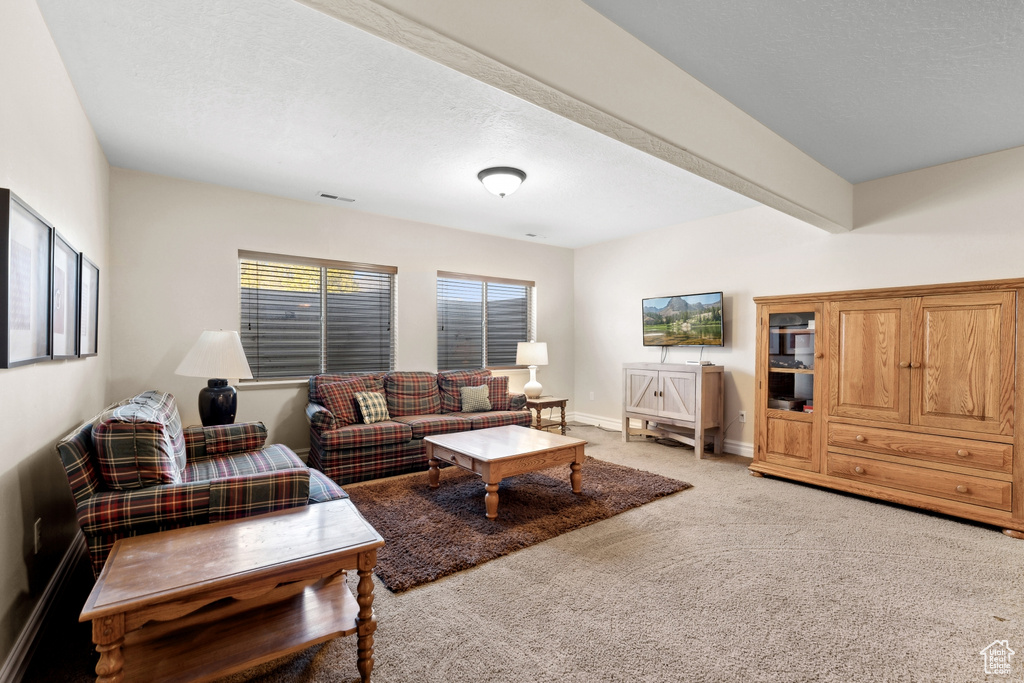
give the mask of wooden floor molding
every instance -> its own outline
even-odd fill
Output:
[[[11,651],[0,668],[0,683],[19,683],[23,678],[36,644],[36,639],[50,609],[55,602],[66,581],[86,552],[85,536],[79,531],[65,553],[20,634]]]

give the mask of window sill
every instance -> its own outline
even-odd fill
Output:
[[[244,380],[235,385],[236,389],[241,390],[245,390],[278,389],[292,387],[302,387],[308,385],[308,379],[304,378],[296,378],[294,379],[268,380]]]

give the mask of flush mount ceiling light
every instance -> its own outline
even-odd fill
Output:
[[[494,167],[482,170],[478,174],[478,178],[487,190],[493,194],[502,198],[516,191],[526,178],[526,174],[521,170],[510,167]]]

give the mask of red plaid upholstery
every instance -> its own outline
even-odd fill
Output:
[[[148,487],[143,489],[99,492],[77,507],[78,522],[86,535],[107,534],[129,529],[146,529],[154,526],[178,523],[189,524],[206,523],[209,505],[209,481],[175,484]]]
[[[417,471],[423,471],[428,468],[423,441],[416,439],[408,442],[338,451],[328,451],[328,456],[322,460],[323,452],[314,436],[311,441],[310,465],[322,471],[334,481],[342,485]]]
[[[485,378],[484,383],[488,385],[489,389],[489,399],[491,404],[492,410],[501,411],[510,409],[510,402],[508,390],[508,376],[492,376]]]
[[[257,451],[227,455],[196,463],[190,463],[182,475],[185,482],[207,481],[216,479],[260,474],[264,473],[305,467],[301,459],[286,446],[274,444]]]
[[[131,402],[108,409],[93,422],[92,439],[97,452],[100,471],[107,486],[117,489],[134,489],[155,484],[176,483],[181,481],[181,472],[185,464],[185,448],[182,428],[173,396],[165,393],[149,391],[134,398]]]
[[[187,464],[201,462],[217,455],[258,450],[264,445],[266,438],[266,429],[262,422],[255,422],[205,427],[199,426],[189,426],[184,431]],[[189,480],[183,473],[183,480]]]
[[[350,497],[345,491],[322,472],[313,469],[309,469],[309,502],[313,503],[326,502]]]
[[[393,372],[385,375],[384,388],[387,399],[388,413],[393,417],[416,415],[438,414],[441,410],[441,404],[436,374],[427,372]]]
[[[460,387],[465,386],[477,386],[482,384],[481,379],[490,376],[490,370],[458,370],[442,371],[437,374],[437,380],[441,401],[441,413],[456,412],[461,411],[461,402]]]
[[[383,381],[385,373],[330,373],[310,376],[308,381],[310,402],[323,404],[320,393],[320,389],[323,385],[358,378],[371,381],[373,385],[369,390],[379,391],[383,391]]]
[[[472,427],[470,420],[462,416],[450,414],[442,415],[406,416],[394,418],[394,421],[409,425],[412,431],[412,438],[420,439],[425,436],[463,431],[469,431]]]
[[[336,421],[333,414],[325,407],[315,403],[307,403],[306,410],[306,416],[312,428],[322,431],[327,431],[336,428]]]
[[[91,435],[92,427],[91,422],[81,426],[75,431],[60,441],[56,446],[67,476],[76,504],[80,504],[91,496],[102,487],[102,482],[99,477],[91,452],[92,442]]]
[[[359,378],[355,378],[347,380],[323,385],[319,389],[322,404],[334,415],[334,428],[344,426],[363,421],[355,395],[360,392],[374,391],[372,382]]]
[[[412,429],[407,425],[392,421],[384,421],[370,424],[359,423],[326,432],[321,435],[321,444],[328,450],[358,448],[375,445],[384,445],[408,442],[412,437]]]
[[[470,422],[473,430],[494,427],[515,425],[526,426],[530,426],[532,419],[529,411],[507,411],[493,412],[467,413],[460,413],[459,415],[467,418]]]
[[[300,462],[300,468],[274,471],[258,475],[246,475],[214,480],[210,484],[210,500],[209,517],[211,522],[221,521],[251,516],[306,504],[309,498],[309,470]]]

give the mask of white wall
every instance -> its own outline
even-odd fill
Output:
[[[13,191],[55,226],[76,249],[83,251],[100,269],[101,297],[98,357],[48,362],[0,370],[0,652],[0,663],[5,659],[77,529],[72,496],[54,447],[57,440],[104,406],[106,380],[111,352],[108,333],[107,190],[109,168],[35,3],[31,0],[4,1],[0,33],[0,185]],[[38,517],[43,519],[43,550],[37,556],[33,548],[33,523]],[[6,263],[0,270],[6,276]]]
[[[731,452],[752,453],[755,340],[755,296],[1020,277],[1024,276],[1024,147],[856,185],[857,230],[844,234],[830,235],[763,206],[577,250],[575,254],[576,366],[575,404],[577,413],[591,421],[617,426],[621,420],[622,362],[659,362],[659,350],[642,347],[640,300],[645,297],[721,290],[725,292],[726,347],[707,347],[703,357],[726,367],[725,413]],[[672,348],[666,362],[679,362],[699,356],[695,348]],[[751,415],[745,426],[734,421],[740,409]]]
[[[122,397],[150,388],[166,389],[177,396],[184,423],[199,424],[196,398],[206,380],[175,376],[177,365],[203,329],[239,329],[238,249],[397,266],[397,369],[436,371],[436,272],[441,270],[536,281],[538,339],[549,343],[550,365],[539,370],[539,378],[548,393],[569,395],[573,387],[573,259],[571,250],[500,238],[364,213],[353,209],[302,202],[115,168],[111,175],[111,286],[117,298],[112,320],[114,362],[111,379],[113,396]],[[295,385],[240,389],[237,421],[261,420],[268,425],[270,439],[298,450],[308,448],[308,426],[304,414],[306,387]],[[509,385],[520,388],[527,378],[525,371],[516,372]]]

